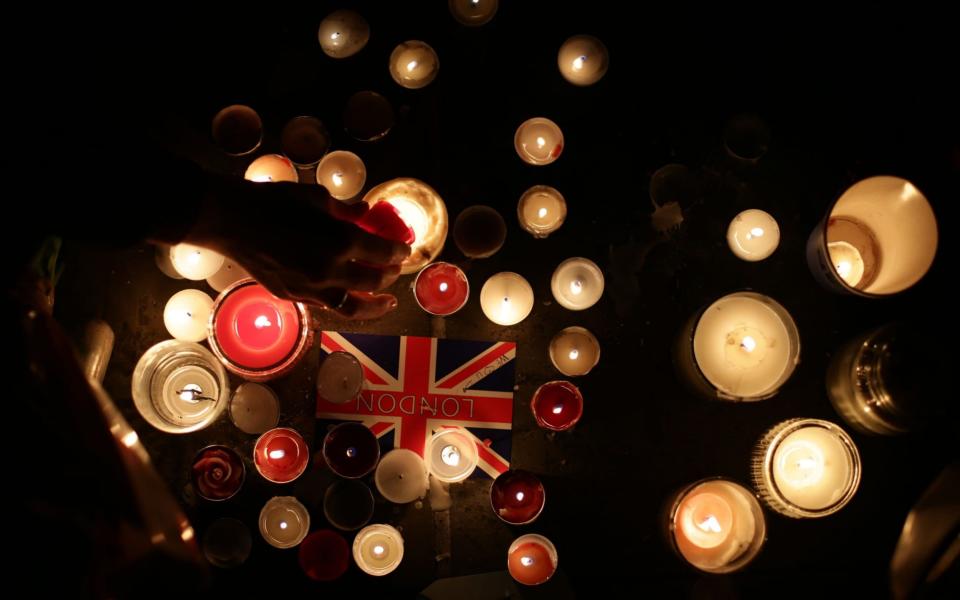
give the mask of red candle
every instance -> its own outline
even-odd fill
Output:
[[[415,230],[402,219],[396,207],[389,202],[379,202],[374,205],[356,221],[357,226],[366,231],[384,238],[410,245],[415,241]]]
[[[511,545],[508,552],[508,569],[512,577],[520,583],[527,585],[536,585],[546,582],[556,571],[558,558],[556,550],[552,543],[545,537],[534,534],[526,534],[516,539]]]
[[[353,479],[362,477],[373,471],[379,461],[380,455],[379,443],[375,434],[363,423],[353,422],[344,422],[332,428],[324,438],[322,453],[325,461],[332,471],[342,477]]]
[[[226,500],[235,495],[240,488],[244,480],[245,471],[242,459],[234,450],[224,446],[214,445],[203,449],[198,454],[192,466],[192,478],[195,490],[202,498],[213,501]]]
[[[247,379],[261,381],[275,378],[287,372],[300,359],[305,355],[311,340],[308,314],[303,304],[277,298],[253,279],[244,279],[225,289],[215,302],[209,328],[209,339],[212,350],[229,370]]]
[[[519,525],[531,523],[537,518],[543,509],[545,502],[545,491],[541,482],[534,474],[520,470],[511,470],[500,474],[493,483],[491,487],[491,504],[494,511],[502,520],[510,524]]]
[[[414,285],[414,294],[419,305],[427,312],[431,314],[445,316],[455,313],[465,305],[469,296],[469,283],[463,271],[455,265],[443,262],[438,262],[425,267],[417,276]]]
[[[298,478],[305,470],[310,459],[308,447],[302,436],[295,430],[287,428],[276,428],[266,432],[257,440],[254,450],[254,463],[259,473],[267,480],[276,483],[288,483]]]
[[[578,388],[570,382],[558,380],[546,383],[540,386],[534,394],[531,404],[533,414],[539,426],[545,429],[556,431],[561,431],[569,429],[577,423],[583,414],[583,398]]]
[[[319,581],[332,581],[340,577],[348,569],[350,554],[350,549],[343,537],[331,530],[318,530],[308,535],[301,543],[299,549],[299,563],[303,571],[312,579]]]

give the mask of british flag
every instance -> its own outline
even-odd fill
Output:
[[[395,447],[409,449],[423,456],[427,441],[434,432],[442,428],[461,428],[474,438],[478,446],[479,463],[473,477],[494,477],[510,468],[511,438],[516,342],[481,342],[409,336],[387,336],[324,331],[321,336],[322,352],[346,351],[357,357],[364,368],[365,382],[360,397],[348,404],[333,404],[317,396],[318,437],[326,434],[328,424],[347,420],[364,422],[379,437],[383,452]]]

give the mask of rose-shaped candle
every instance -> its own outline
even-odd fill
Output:
[[[500,474],[492,484],[490,494],[492,508],[499,518],[510,524],[517,525],[529,524],[535,520],[541,513],[545,504],[545,490],[539,479],[532,473],[521,470],[511,470]]]
[[[466,303],[469,297],[469,284],[465,274],[459,267],[450,263],[438,262],[427,266],[418,274],[414,282],[414,294],[417,302],[423,310],[433,315],[448,316],[460,310]]]
[[[379,444],[375,435],[366,425],[356,422],[346,422],[333,427],[324,438],[323,447],[323,456],[327,464],[334,473],[346,478],[360,478],[370,473],[376,466],[380,456]]]
[[[245,469],[242,459],[238,453],[230,448],[220,445],[214,445],[204,448],[199,452],[192,465],[192,479],[195,490],[202,498],[213,501],[220,501],[229,499],[237,493],[242,485],[245,477]]]
[[[259,473],[267,480],[276,483],[288,483],[296,479],[305,471],[310,459],[308,447],[302,436],[295,430],[288,428],[275,428],[265,433],[258,438],[254,450],[254,463]]]
[[[539,426],[552,431],[562,431],[570,429],[578,422],[583,413],[583,398],[578,388],[568,381],[553,381],[541,385],[534,394],[531,403],[531,410]]]

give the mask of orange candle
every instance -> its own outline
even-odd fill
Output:
[[[527,585],[537,585],[545,582],[555,573],[557,566],[557,555],[555,547],[547,538],[534,534],[527,534],[518,538],[511,544],[508,554],[508,569],[512,577],[520,583]]]

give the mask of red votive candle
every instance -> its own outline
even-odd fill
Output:
[[[295,430],[287,428],[276,428],[266,432],[257,440],[254,450],[254,463],[259,473],[267,480],[276,483],[287,483],[296,479],[305,471],[310,459],[308,447],[302,436]]]
[[[225,446],[215,445],[204,448],[199,452],[192,465],[192,479],[195,490],[202,498],[213,501],[219,501],[228,499],[235,495],[242,485],[244,480],[245,470],[241,457],[233,450]]]
[[[214,304],[209,327],[209,341],[212,351],[230,371],[249,380],[263,381],[275,378],[287,372],[307,353],[311,339],[308,314],[303,304],[279,299],[254,280],[247,278],[239,281],[224,290]]]
[[[301,543],[299,549],[299,563],[303,571],[312,579],[318,581],[332,581],[340,577],[348,569],[351,551],[348,544],[344,538],[332,530],[318,530],[308,535]]]
[[[532,473],[521,470],[511,470],[500,474],[492,484],[490,493],[491,505],[495,513],[504,521],[510,524],[517,525],[532,523],[542,511],[545,503],[545,490],[539,479]]]
[[[455,313],[465,305],[469,296],[469,283],[463,271],[455,265],[444,262],[439,262],[427,266],[419,272],[414,283],[414,295],[421,308],[431,314],[443,316]]]
[[[583,398],[578,388],[570,382],[559,380],[546,383],[540,386],[535,393],[531,402],[531,409],[539,426],[545,429],[556,431],[563,431],[569,429],[578,422],[583,413]]]
[[[353,479],[365,476],[375,468],[379,460],[380,454],[379,444],[375,435],[366,425],[356,422],[346,422],[333,427],[325,437],[322,450],[324,459],[333,472],[343,477]]]
[[[546,582],[556,572],[558,557],[554,545],[545,537],[535,534],[526,534],[516,539],[511,545],[508,551],[508,571],[515,580],[526,585],[537,585]]]

